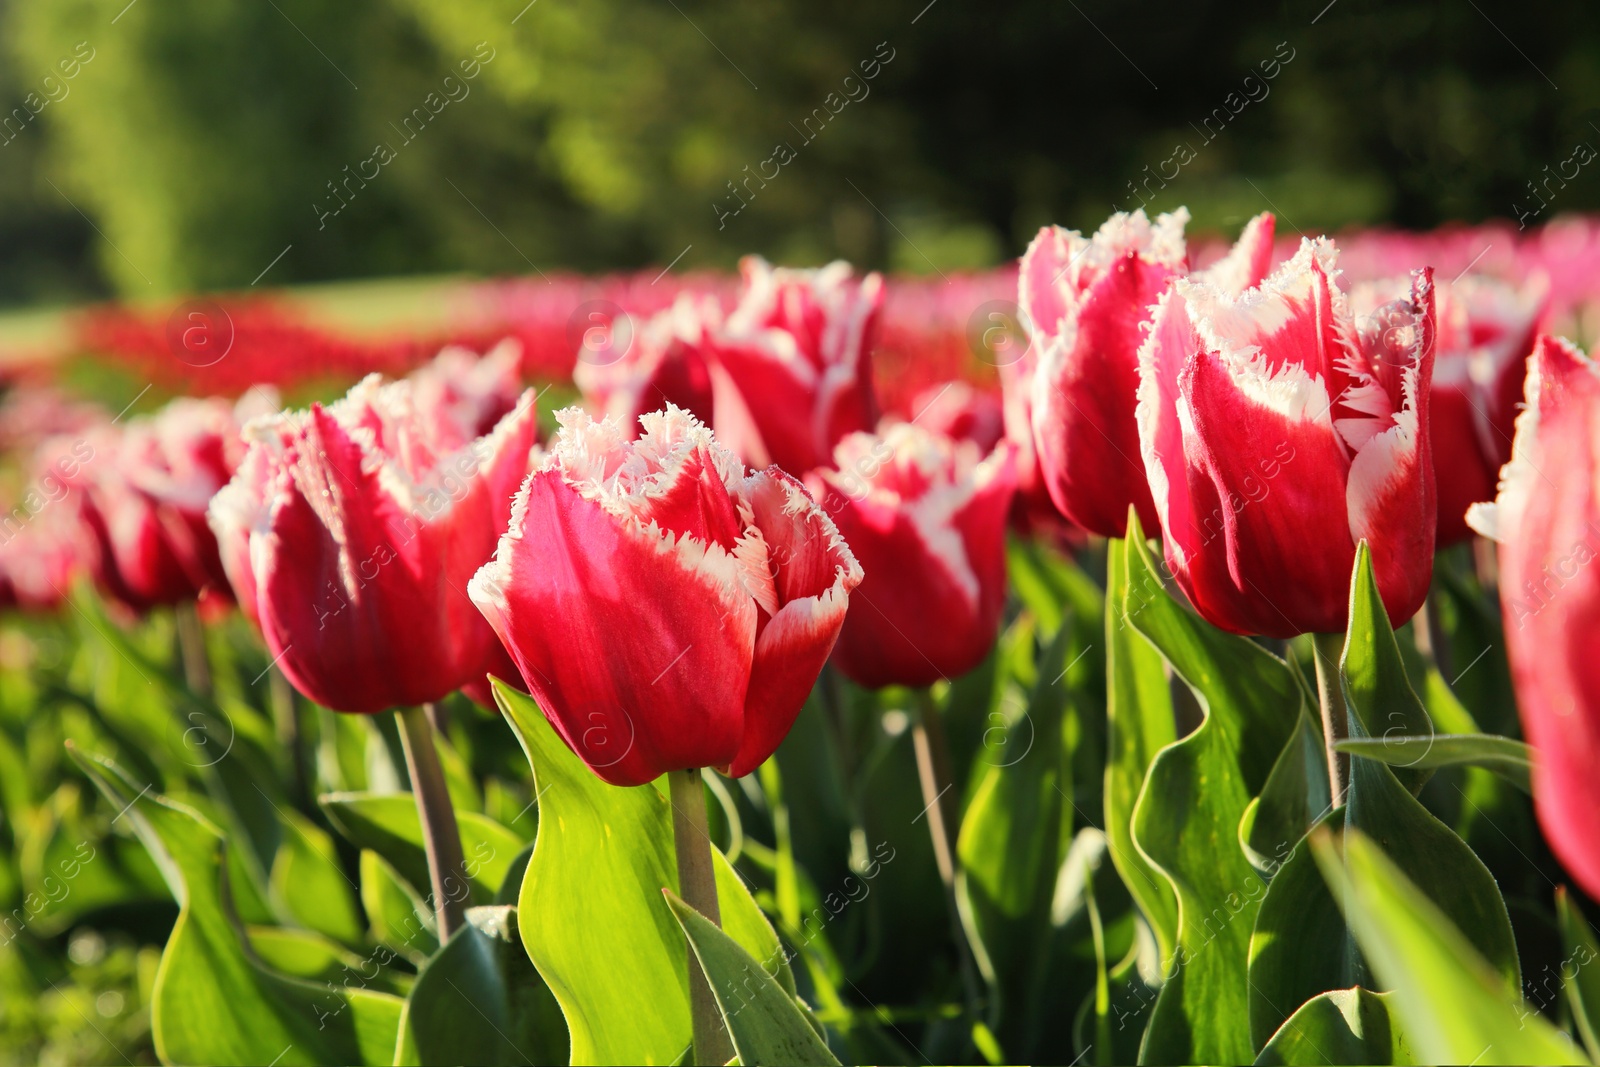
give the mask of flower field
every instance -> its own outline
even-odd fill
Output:
[[[1600,219],[1306,235],[1267,212],[1222,238],[1188,235],[1181,210],[1117,213],[1091,234],[1047,225],[1010,266],[929,277],[741,260],[739,273],[562,274],[203,294],[178,302],[106,303],[0,323],[0,1063],[347,1064],[858,1063],[1600,1063],[1600,477]]]

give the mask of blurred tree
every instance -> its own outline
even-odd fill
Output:
[[[0,150],[0,301],[91,294],[108,283],[127,296],[249,284],[271,264],[265,283],[446,270],[523,273],[663,264],[689,249],[679,267],[728,265],[744,250],[799,263],[836,256],[914,271],[978,265],[1016,253],[1045,221],[1093,228],[1111,209],[1191,207],[1197,228],[1233,229],[1252,213],[1275,206],[1291,233],[1383,220],[1410,226],[1511,214],[1581,138],[1600,146],[1589,112],[1600,98],[1600,8],[1561,0],[1466,4],[1433,0],[1298,0],[1269,4],[1116,5],[1106,0],[862,4],[833,0],[455,0],[373,0],[354,6],[302,0],[57,0],[3,7],[7,59],[0,90],[28,119]],[[23,101],[80,46],[93,51],[63,96],[32,116]],[[1569,181],[1544,215],[1600,206],[1600,167]]]

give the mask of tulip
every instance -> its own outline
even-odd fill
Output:
[[[854,595],[834,657],[841,671],[859,684],[874,688],[892,684],[925,687],[942,678],[956,678],[983,662],[995,640],[1006,587],[1004,532],[1015,483],[1015,456],[1009,444],[998,448],[986,458],[972,442],[957,442],[914,423],[895,423],[876,434],[852,433],[836,446],[834,469],[815,471],[810,484],[863,565],[866,576]]]
[[[25,514],[23,522],[14,525],[9,515],[0,532],[0,609],[15,607],[27,611],[45,611],[55,608],[63,601],[77,563],[73,531],[62,510],[47,505],[37,514]]]
[[[466,597],[466,582],[493,551],[496,537],[510,517],[510,498],[526,471],[537,431],[531,390],[487,435],[445,452],[459,428],[419,411],[413,381],[384,384],[373,374],[335,404],[257,419],[248,426],[249,450],[234,478],[213,500],[209,516],[237,595],[258,622],[273,659],[303,695],[334,710],[367,713],[436,701],[483,675],[495,658],[496,638]]]
[[[765,762],[786,735],[837,638],[861,570],[831,521],[796,480],[776,468],[750,473],[698,420],[678,407],[643,416],[637,438],[616,419],[595,420],[575,407],[556,413],[560,427],[550,450],[517,494],[513,516],[492,561],[474,576],[468,591],[521,670],[529,689],[564,742],[606,782],[637,786],[670,771],[711,766],[738,778]]]
[[[1380,594],[1393,623],[1404,623],[1423,602],[1431,577],[1435,507],[1428,406],[1435,322],[1431,271],[1413,274],[1410,297],[1384,308],[1379,327],[1359,330],[1337,282],[1336,250],[1330,240],[1304,241],[1296,255],[1262,284],[1236,297],[1204,280],[1181,280],[1162,298],[1140,356],[1138,434],[1169,567],[1181,588],[1203,617],[1227,631],[1276,637],[1344,631],[1349,587],[1357,541],[1369,540]]]
[[[711,368],[714,403],[714,428],[719,441],[753,466],[777,465],[797,476],[828,462],[833,445],[848,432],[870,429],[877,422],[877,404],[872,384],[870,359],[884,298],[883,280],[876,272],[856,281],[849,264],[839,261],[817,270],[774,268],[753,255],[741,261],[746,290],[716,338],[716,357]]]
[[[1531,782],[1537,815],[1554,852],[1591,896],[1600,898],[1600,740],[1600,575],[1594,564],[1600,553],[1600,368],[1568,341],[1542,336],[1534,350],[1526,382],[1526,406],[1517,419],[1512,460],[1504,467],[1495,504],[1477,504],[1468,515],[1473,528],[1497,541],[1506,639],[1525,736],[1536,751]]]
[[[1151,307],[1175,279],[1188,273],[1183,231],[1188,215],[1181,209],[1150,222],[1141,210],[1113,215],[1090,239],[1055,226],[1042,229],[1023,256],[1019,277],[1019,303],[1034,335],[1035,365],[1028,382],[1031,429],[1045,485],[1059,512],[1079,526],[1106,536],[1122,536],[1131,505],[1147,528],[1157,520],[1140,452],[1135,413],[1139,376],[1138,351],[1148,327]],[[1270,262],[1273,221],[1269,214],[1254,219],[1233,251],[1211,270],[1208,280],[1225,291],[1236,292],[1260,280]]]
[[[1442,547],[1471,537],[1465,517],[1469,505],[1493,496],[1497,472],[1510,458],[1514,418],[1522,396],[1527,358],[1548,305],[1548,286],[1541,276],[1518,288],[1497,279],[1472,276],[1436,286],[1437,325],[1435,366],[1430,398],[1431,445],[1434,458],[1437,499],[1437,545]],[[1351,304],[1358,315],[1371,315],[1398,286],[1398,282],[1360,284],[1352,290]]]
[[[984,455],[993,450],[1005,434],[1005,422],[1002,401],[997,392],[981,389],[967,382],[956,380],[927,387],[911,400],[912,421],[928,430],[955,440],[971,440]]]
[[[108,424],[91,430],[69,447],[63,438],[46,447],[46,452],[64,458],[69,450],[93,457],[79,465],[69,483],[75,511],[84,533],[86,561],[98,586],[136,611],[191,601],[207,590],[225,594],[229,587],[205,513],[212,496],[229,480],[245,449],[240,436],[241,421],[269,399],[255,394],[235,406],[221,400],[175,399],[153,416],[133,419],[120,427]]]
[[[620,355],[608,348],[596,353],[586,345],[573,372],[573,380],[593,410],[603,416],[614,416],[625,426],[636,427],[640,416],[671,403],[710,423],[713,408],[711,380],[707,357],[713,331],[720,325],[721,314],[714,297],[681,293],[671,307],[652,316],[637,331]]]

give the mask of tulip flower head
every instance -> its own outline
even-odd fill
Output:
[[[869,429],[878,421],[870,360],[884,299],[883,278],[875,272],[857,281],[849,265],[840,260],[818,270],[774,268],[754,255],[741,261],[746,291],[716,338],[716,358],[712,366],[715,430],[719,441],[754,467],[775,464],[798,476],[828,462],[832,447],[845,433]]]
[[[876,435],[859,433],[847,436],[835,449],[835,468],[814,472],[812,484],[867,574],[853,599],[834,658],[841,671],[863,686],[926,686],[942,678],[957,678],[982,662],[995,641],[1006,589],[1005,528],[1016,481],[1014,448],[1004,443],[985,458],[973,442],[956,441],[912,423],[893,423]]]
[[[189,600],[208,590],[227,592],[228,584],[205,513],[213,496],[228,481],[246,449],[239,433],[242,420],[273,401],[252,393],[237,406],[219,399],[176,398],[153,416],[133,418],[121,426],[107,424],[90,431],[73,446],[94,459],[81,464],[70,484],[85,544],[86,562],[99,588],[136,612]]]
[[[419,407],[412,380],[384,383],[373,374],[332,405],[256,419],[246,428],[250,447],[234,478],[214,499],[209,513],[227,571],[240,602],[257,621],[275,662],[301,693],[333,710],[368,713],[438,700],[483,675],[497,661],[497,640],[465,594],[468,579],[489,556],[510,515],[510,498],[527,471],[536,433],[532,390],[484,436],[452,449],[461,427]]]
[[[980,388],[960,379],[926,387],[911,400],[912,421],[926,429],[953,439],[972,441],[984,455],[993,450],[1006,432],[1002,400],[998,392]]]
[[[595,420],[578,408],[562,410],[553,446],[516,495],[513,516],[495,554],[470,583],[471,596],[507,648],[543,711],[565,743],[607,783],[641,785],[668,771],[710,766],[737,778],[761,765],[786,735],[837,638],[862,571],[832,522],[799,482],[776,468],[751,472],[690,413],[670,407],[644,416],[637,437],[617,419]]]
[[[1199,613],[1224,630],[1277,637],[1344,630],[1356,542],[1370,542],[1378,586],[1392,622],[1403,623],[1421,606],[1431,578],[1435,506],[1428,416],[1435,322],[1431,271],[1413,274],[1410,296],[1388,305],[1366,327],[1359,327],[1337,282],[1336,248],[1326,239],[1304,241],[1296,255],[1263,283],[1236,296],[1204,280],[1182,280],[1162,298],[1140,356],[1139,428],[1142,453],[1171,571]]]
[[[1153,529],[1157,520],[1141,456],[1135,415],[1139,377],[1138,353],[1156,300],[1189,268],[1183,233],[1188,214],[1184,209],[1149,220],[1141,210],[1113,215],[1090,239],[1059,227],[1045,227],[1031,243],[1021,262],[1018,300],[1034,334],[1035,365],[1026,380],[1028,417],[1044,483],[1059,512],[1081,527],[1104,536],[1122,536],[1131,504],[1146,527]],[[1273,226],[1271,215],[1254,219],[1232,252],[1208,272],[1210,282],[1233,293],[1260,280],[1270,260]]]
[[[521,346],[516,340],[507,338],[481,357],[466,347],[446,346],[435,358],[407,375],[411,382],[412,403],[418,414],[418,424],[431,435],[430,446],[438,453],[454,451],[491,432],[501,419],[515,408],[523,392],[520,378]]]
[[[1536,811],[1552,849],[1590,895],[1600,899],[1600,752],[1600,484],[1600,368],[1569,341],[1543,336],[1537,343],[1527,374],[1525,407],[1517,419],[1513,457],[1503,469],[1496,503],[1474,505],[1468,517],[1475,530],[1499,541],[1500,586],[1508,651],[1525,735],[1536,751],[1532,780]]]

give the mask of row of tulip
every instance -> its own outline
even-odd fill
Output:
[[[999,369],[1000,397],[968,382],[921,384],[902,411],[882,416],[873,358],[888,301],[883,280],[840,264],[802,272],[748,259],[734,306],[686,291],[624,335],[610,318],[580,336],[573,380],[589,407],[557,410],[553,437],[540,444],[539,391],[522,388],[523,354],[510,344],[481,357],[455,347],[397,381],[368,376],[339,401],[288,412],[261,386],[236,401],[177,399],[155,415],[105,420],[64,408],[0,543],[0,590],[13,604],[54,608],[80,570],[131,614],[198,601],[202,616],[234,603],[259,632],[271,662],[305,698],[338,712],[398,712],[442,942],[463,926],[461,841],[423,708],[462,691],[515,717],[513,687],[527,691],[567,749],[612,786],[670,779],[679,888],[691,908],[716,922],[720,908],[699,769],[741,778],[764,765],[789,733],[827,663],[863,688],[928,687],[966,676],[991,656],[1007,607],[1007,527],[1065,546],[1112,539],[1111,592],[1151,534],[1160,536],[1165,577],[1216,631],[1281,640],[1314,633],[1328,801],[1336,806],[1359,787],[1349,756],[1362,711],[1334,663],[1353,646],[1364,573],[1388,633],[1425,609],[1438,548],[1480,532],[1498,539],[1504,615],[1526,733],[1538,752],[1533,788],[1542,825],[1559,858],[1591,894],[1600,894],[1600,801],[1585,770],[1600,747],[1600,696],[1585,689],[1586,620],[1600,593],[1586,569],[1596,508],[1600,371],[1573,345],[1540,332],[1576,303],[1543,273],[1439,279],[1424,261],[1406,278],[1345,283],[1335,242],[1317,237],[1284,249],[1264,214],[1221,256],[1186,247],[1183,212],[1154,219],[1118,214],[1091,236],[1047,227],[1030,246],[1016,274],[1018,331],[980,349]],[[734,1022],[708,955],[717,942],[683,912],[696,1061],[723,1062],[755,1037]],[[949,810],[939,716],[923,698],[917,723],[929,828],[959,934],[957,812]]]

